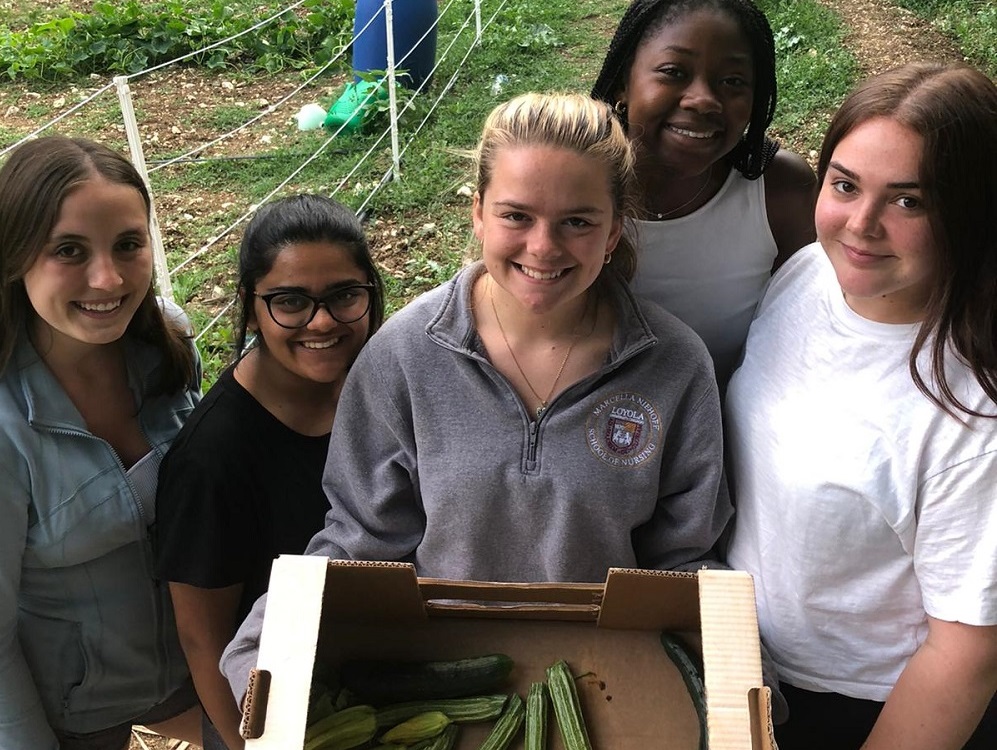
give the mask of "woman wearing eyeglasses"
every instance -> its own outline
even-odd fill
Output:
[[[360,224],[351,210],[334,201],[311,195],[300,195],[266,205],[257,212],[243,236],[239,257],[239,296],[242,307],[235,363],[222,374],[179,434],[160,471],[156,528],[157,572],[169,584],[181,640],[200,699],[214,727],[205,727],[206,747],[241,748],[238,708],[217,666],[223,650],[256,599],[266,590],[272,561],[278,554],[302,554],[312,535],[322,528],[329,505],[320,483],[342,383],[358,352],[383,320],[383,288]]]

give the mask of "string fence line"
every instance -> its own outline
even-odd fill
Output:
[[[137,77],[141,77],[157,71],[183,62],[196,56],[203,54],[249,34],[268,25],[284,15],[296,9],[304,4],[305,0],[298,1],[250,27],[227,38],[218,41],[169,61],[164,62],[138,72],[124,76],[129,80]]]
[[[258,209],[276,196],[307,167],[317,159],[342,132],[346,126],[345,122],[327,138],[281,182],[251,207],[169,271],[172,277],[209,252],[211,248],[249,220]],[[473,10],[468,15],[443,51],[437,54],[433,68],[406,103],[401,112],[396,114],[395,120],[414,106],[414,102],[449,55],[451,50],[474,18]],[[391,122],[339,181],[331,192],[330,197],[338,195],[391,133]],[[407,149],[457,80],[461,68],[475,48],[471,44],[441,93],[432,104],[429,112],[421,121],[401,152]],[[392,167],[386,172],[356,210],[357,214],[362,214],[375,196],[396,173]],[[417,47],[452,9],[456,0],[450,0],[438,14],[431,27],[419,39],[402,59],[407,59]],[[377,91],[371,89],[354,111],[354,115],[364,108]],[[354,38],[358,38],[384,9],[384,3],[381,7]],[[506,4],[508,0],[501,0],[500,6],[489,19],[489,25]],[[281,101],[291,99],[290,94]],[[151,172],[162,167],[157,165]]]
[[[332,58],[311,75],[302,83],[258,115],[214,139],[183,154],[157,165],[149,170],[150,174],[179,162],[187,160],[242,131],[271,114],[310,86],[345,55],[350,45],[346,45]],[[351,39],[351,44],[356,42],[367,30],[383,11],[383,5]],[[283,15],[287,8],[278,15]]]
[[[336,182],[329,195],[333,198],[342,192],[381,147],[386,138],[391,137],[392,165],[377,178],[355,212],[363,217],[374,197],[394,179],[402,179],[400,158],[407,152],[432,116],[436,113],[463,71],[469,58],[480,45],[483,34],[506,6],[509,0],[501,0],[486,22],[482,23],[482,0],[475,0],[465,18],[450,18],[451,14],[460,13],[456,0],[448,0],[431,24],[398,60],[394,60],[393,8],[407,0],[385,0],[333,57],[291,89],[247,119],[202,143],[185,149],[182,153],[152,160],[152,167],[146,168],[145,146],[132,101],[131,81],[137,83],[155,73],[184,63],[275,23],[304,4],[306,0],[297,0],[238,33],[194,51],[131,74],[115,76],[81,100],[0,151],[0,158],[25,141],[36,137],[92,104],[113,88],[117,88],[123,128],[133,160],[147,184],[153,201],[151,226],[158,293],[173,300],[173,280],[252,217],[259,208],[276,197],[322,155],[346,129],[349,119],[314,147],[299,153],[294,167],[270,189],[175,266],[168,267],[159,225],[155,218],[156,193],[149,177],[169,167],[175,170],[200,161],[202,155],[239,134],[247,135],[265,119],[286,110],[297,97],[310,90],[338,63],[365,33],[374,33],[371,26],[383,20],[388,59],[382,82],[389,90],[388,125]],[[416,51],[431,34],[438,33],[445,18],[456,31],[435,56],[431,70],[415,89],[408,89],[400,110],[397,104],[395,73],[403,70]],[[399,119],[416,107],[417,100],[425,97],[430,82],[440,76],[442,66],[453,65],[452,72],[437,94],[430,100],[427,111],[406,136],[405,144],[399,144]],[[195,337],[198,342],[228,314],[235,302],[233,298],[213,315]],[[363,114],[381,87],[371,87],[365,97],[355,107],[353,115]],[[463,41],[468,46],[453,62],[454,48]],[[473,22],[473,39],[469,41],[464,36]],[[240,154],[240,160],[268,156]]]
[[[61,121],[67,117],[75,113],[114,87],[115,85],[113,80],[97,90],[92,94],[63,112],[53,119],[40,126],[30,133],[0,151],[0,157],[2,157],[15,148],[25,142],[32,139]]]

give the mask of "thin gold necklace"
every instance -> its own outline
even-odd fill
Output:
[[[493,288],[493,279],[489,277],[488,293],[491,307],[505,345],[516,367],[532,394],[539,403],[535,411],[537,421],[541,418],[547,407],[549,401],[553,395],[573,350],[580,337],[577,333],[573,333],[573,339],[566,352],[561,362],[553,382],[546,398],[542,398],[533,386],[520,364],[509,342],[494,301]],[[598,307],[595,314],[598,315]]]
[[[661,220],[678,212],[690,205],[700,198],[710,183],[712,178],[713,165],[712,163],[708,171],[706,180],[696,193],[688,200],[679,206],[664,212],[652,212],[657,219]]]

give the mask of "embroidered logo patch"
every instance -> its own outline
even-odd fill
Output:
[[[638,394],[623,392],[615,395],[605,400],[596,407],[588,418],[586,426],[588,445],[595,455],[608,464],[620,467],[636,467],[651,458],[660,448],[662,428],[659,414],[652,403]]]

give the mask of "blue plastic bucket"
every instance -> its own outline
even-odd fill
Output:
[[[405,85],[416,88],[429,78],[435,62],[437,38],[436,22],[438,10],[437,0],[393,0],[393,43],[396,68],[407,71],[408,76],[398,79]],[[385,12],[382,8],[383,0],[357,0],[354,23],[353,64],[354,73],[387,70],[387,50]],[[373,17],[373,22],[360,34]]]

